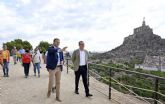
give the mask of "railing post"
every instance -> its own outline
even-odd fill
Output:
[[[110,67],[109,69],[109,99],[111,99],[111,89],[112,83],[111,83],[112,71]]]
[[[89,65],[91,64],[88,64],[87,67],[87,82],[89,88]]]
[[[159,83],[159,79],[157,78],[156,77],[155,82],[154,86],[155,85],[154,90],[155,92],[154,93],[154,97],[155,101],[154,99],[154,104],[158,104],[157,99],[158,101],[158,93],[157,93],[159,88],[158,83]]]
[[[67,75],[68,73],[68,68],[69,70],[68,65],[68,60],[70,59],[67,59]]]

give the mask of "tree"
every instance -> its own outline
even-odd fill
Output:
[[[32,45],[27,41],[24,41],[23,40],[22,45],[24,49],[30,49],[28,50],[32,49]]]
[[[14,45],[18,50],[22,48],[26,49],[30,49],[28,50],[32,49],[32,45],[27,41],[23,41],[20,39],[14,39],[16,40],[4,43],[6,46],[7,44],[8,49],[11,51],[13,49]]]
[[[45,53],[48,48],[50,45],[49,43],[45,41],[41,41],[38,46],[41,50],[41,52]]]

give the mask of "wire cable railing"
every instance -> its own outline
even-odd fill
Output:
[[[130,85],[123,84],[113,78],[112,78],[113,81],[115,81],[115,82],[110,82],[114,84],[117,84],[125,88],[125,89],[127,89],[131,94],[134,94],[136,98],[140,99],[144,101],[147,103],[150,104],[150,102],[146,100],[152,100],[155,101],[156,100],[159,104],[164,104],[158,100],[152,98],[148,98],[148,97],[142,97],[138,95],[136,93],[126,87],[135,88],[135,89],[143,90],[143,91],[156,92],[152,90],[144,89],[142,88],[131,86]],[[107,80],[102,77],[100,75],[94,72],[95,72],[90,70],[90,73],[89,74],[91,73],[95,73],[97,76],[100,76],[100,78],[102,78],[102,79]],[[165,97],[165,95],[160,93],[157,93]],[[117,82],[115,83],[115,82]],[[94,77],[93,77],[94,78]]]
[[[126,90],[128,90],[131,94],[134,94],[136,96],[136,98],[138,98],[146,102],[146,103],[151,104],[146,100],[144,98],[138,95],[136,93],[126,87],[127,85],[123,84],[114,79],[114,78],[111,78],[113,81],[115,81],[115,82],[111,82],[111,83],[114,83],[119,85],[125,88]],[[99,76],[100,75],[94,72],[91,71],[90,72],[97,74]],[[106,79],[104,79],[103,77],[101,77],[102,79],[106,80]],[[89,73],[90,74],[90,73]],[[108,81],[108,80],[107,80]],[[116,83],[115,83],[116,82]],[[163,104],[163,103],[162,104]]]

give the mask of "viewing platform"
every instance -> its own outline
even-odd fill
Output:
[[[3,78],[2,75],[2,68],[0,68],[0,104],[148,104],[130,95],[124,94],[112,89],[112,98],[110,101],[108,98],[108,86],[102,83],[91,77],[90,78],[90,91],[94,96],[90,98],[85,97],[84,86],[83,88],[82,80],[80,80],[80,86],[79,84],[80,90],[80,94],[78,95],[77,96],[74,92],[74,74],[73,70],[70,69],[68,74],[67,74],[65,65],[64,67],[64,71],[62,72],[61,85],[61,96],[62,102],[60,103],[55,100],[55,94],[53,93],[50,98],[46,98],[48,83],[48,73],[46,69],[44,64],[40,65],[42,66],[41,71],[41,76],[40,78],[33,76],[33,66],[31,66],[30,71],[30,75],[27,79],[25,78],[24,77],[24,72],[23,68],[19,62],[17,65],[13,65],[11,61],[10,66],[10,77],[8,78]]]

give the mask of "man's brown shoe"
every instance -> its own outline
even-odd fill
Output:
[[[51,94],[51,91],[48,91],[47,94],[47,98],[49,98]]]
[[[59,102],[62,102],[62,100],[60,100],[57,96],[56,100]]]

